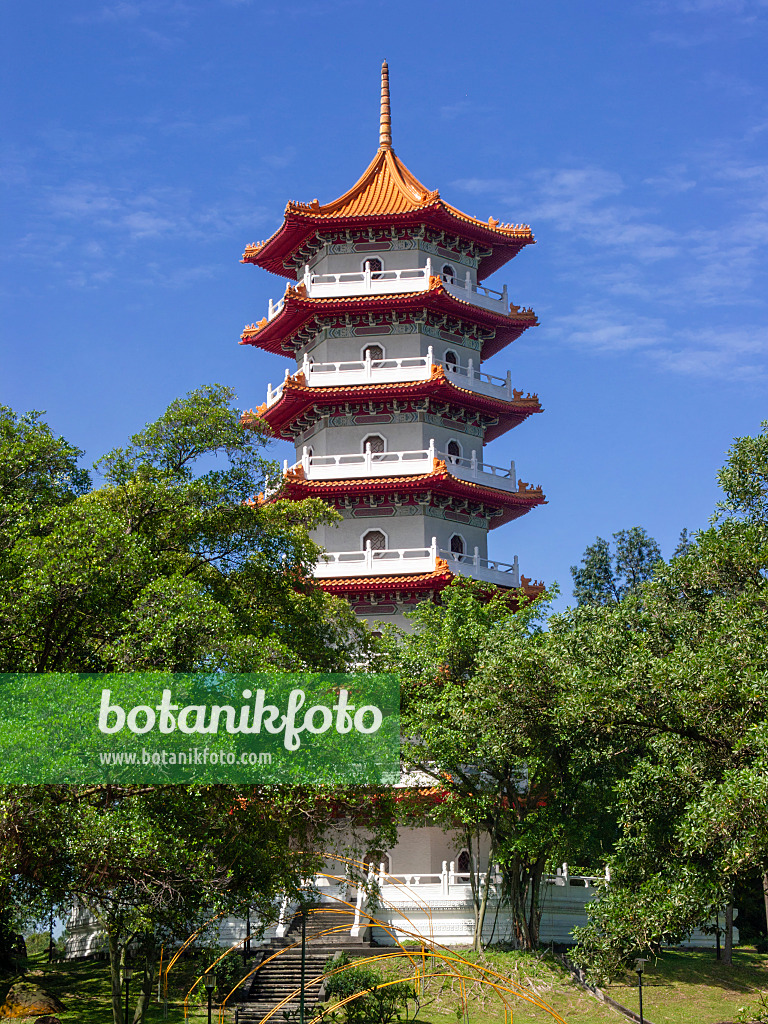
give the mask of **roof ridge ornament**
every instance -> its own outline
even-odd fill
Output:
[[[392,149],[390,100],[389,87],[388,65],[385,59],[382,64],[381,75],[381,97],[380,120],[380,134],[379,145],[380,149]]]

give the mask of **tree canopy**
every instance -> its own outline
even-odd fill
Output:
[[[260,502],[255,499],[272,467],[262,456],[266,437],[259,427],[241,425],[231,389],[216,385],[202,388],[171,404],[164,415],[95,463],[104,485],[93,490],[87,473],[77,467],[78,450],[53,435],[37,414],[20,417],[5,409],[0,420],[0,476],[6,485],[0,510],[6,542],[0,548],[0,671],[99,671],[156,668],[178,671],[223,667],[236,672],[271,666],[333,669],[359,657],[365,634],[346,602],[328,597],[311,583],[311,569],[319,553],[307,532],[336,514],[321,500]]]

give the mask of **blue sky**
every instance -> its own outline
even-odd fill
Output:
[[[2,16],[3,151],[0,166],[4,193],[0,401],[17,409],[46,409],[51,426],[95,458],[161,413],[171,399],[213,380],[234,386],[245,409],[263,402],[267,383],[281,380],[285,361],[237,344],[243,325],[259,319],[284,288],[278,278],[238,262],[245,244],[267,237],[279,225],[287,199],[330,201],[355,182],[378,146],[379,63],[389,60],[395,151],[419,179],[471,215],[532,224],[537,241],[488,282],[508,285],[513,302],[534,307],[542,323],[484,366],[541,396],[545,411],[490,446],[485,457],[499,465],[514,457],[523,480],[544,485],[550,504],[491,534],[491,554],[508,561],[518,552],[523,573],[572,589],[568,570],[595,537],[638,524],[647,527],[670,555],[680,529],[705,526],[718,495],[715,475],[733,436],[756,432],[768,412],[766,253],[768,246],[768,0],[547,0],[468,3],[341,0],[286,4],[250,0],[39,0],[4,5]]]

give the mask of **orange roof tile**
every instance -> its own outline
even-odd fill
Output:
[[[428,189],[401,163],[392,149],[381,147],[371,163],[357,182],[339,198],[323,206],[316,201],[311,204],[289,203],[286,212],[310,212],[317,217],[351,217],[410,212],[435,202],[439,197],[439,193]]]
[[[319,497],[328,502],[342,495],[347,496],[361,494],[389,494],[399,489],[410,492],[431,490],[435,493],[471,497],[499,509],[501,513],[489,526],[492,530],[526,514],[533,508],[547,502],[541,486],[534,486],[519,479],[517,491],[510,491],[487,484],[464,480],[453,475],[442,460],[435,459],[432,471],[428,473],[398,476],[366,477],[337,480],[307,480],[300,465],[288,472],[284,479],[286,496],[291,499],[307,497]]]
[[[277,315],[245,326],[239,344],[250,344],[278,354],[285,354],[281,343],[313,320],[319,313],[346,312],[351,309],[370,312],[426,306],[467,319],[471,322],[494,328],[495,335],[483,343],[482,359],[489,357],[517,338],[530,327],[538,326],[538,319],[532,308],[522,308],[512,303],[504,312],[491,310],[455,295],[447,290],[441,278],[432,275],[426,290],[402,293],[376,293],[365,296],[342,296],[310,298],[303,283],[296,286],[288,285],[283,296],[283,306]]]
[[[439,208],[451,217],[490,233],[498,238],[520,240],[523,244],[534,241],[530,225],[521,224],[503,224],[493,217],[483,221],[464,213],[441,199],[439,190],[430,190],[417,179],[397,156],[392,148],[382,146],[356,183],[340,197],[326,204],[320,204],[318,200],[307,203],[288,201],[285,211],[286,218],[297,217],[315,220],[346,220],[350,218],[383,217]],[[243,255],[243,262],[249,262],[277,236],[278,232],[265,241],[246,246]]]
[[[436,216],[435,226],[448,226],[456,220],[473,229],[472,234],[487,243],[501,247],[499,253],[481,261],[481,277],[485,277],[515,255],[521,247],[534,241],[530,226],[523,224],[502,224],[492,217],[483,222],[442,201],[438,190],[429,190],[403,164],[392,150],[388,71],[385,61],[382,67],[382,86],[379,148],[374,158],[357,182],[338,199],[323,205],[316,199],[310,203],[290,202],[286,206],[284,223],[268,240],[246,245],[242,261],[256,263],[275,273],[295,277],[295,270],[285,261],[323,221],[369,221],[373,218],[397,217],[429,210]],[[297,220],[306,222],[306,229],[288,229],[288,224]]]
[[[439,565],[437,569],[427,573],[418,573],[409,575],[395,576],[346,577],[324,578],[315,581],[322,590],[342,589],[362,590],[379,589],[395,590],[418,585],[422,588],[431,583],[448,583],[454,576],[443,559],[437,559],[444,564]]]

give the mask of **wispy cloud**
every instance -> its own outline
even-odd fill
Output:
[[[768,329],[763,325],[733,329],[682,331],[671,337],[668,344],[647,355],[663,369],[696,377],[720,379],[726,381],[754,385],[764,385],[768,378]]]
[[[763,323],[733,328],[676,328],[667,318],[633,315],[630,309],[604,306],[596,309],[586,306],[571,314],[554,318],[544,329],[545,336],[587,354],[620,357],[630,354],[661,371],[701,378],[761,386],[768,380],[768,329]]]
[[[149,16],[182,16],[186,17],[194,12],[194,6],[184,0],[112,0],[85,12],[77,12],[72,17],[75,22],[84,23],[134,23]]]
[[[662,344],[668,332],[667,324],[663,319],[643,316],[627,317],[627,311],[617,309],[610,312],[597,310],[586,306],[575,313],[554,318],[546,332],[574,347],[598,353],[618,353],[653,348]]]
[[[670,10],[676,10],[686,13],[695,13],[716,14],[737,15],[764,10],[768,7],[768,0],[663,0],[657,5]]]
[[[683,193],[695,188],[697,184],[696,178],[692,176],[686,165],[678,164],[665,169],[661,174],[643,179],[642,184],[652,187],[662,195]]]
[[[664,26],[654,28],[650,33],[651,40],[662,45],[669,45],[684,49],[722,41],[724,32],[737,37],[753,32],[757,26],[765,26],[768,9],[768,0],[648,0],[646,7],[656,17],[661,16],[669,20]]]
[[[246,220],[253,221],[253,210],[246,208],[242,200],[231,203],[198,203],[190,189],[157,187],[137,191],[127,186],[119,187],[92,181],[75,180],[58,187],[46,187],[42,199],[53,221],[77,221],[89,226],[92,231],[119,236],[123,241],[170,236],[185,240],[202,240],[237,229]]]
[[[513,180],[471,178],[453,184],[472,196],[484,196],[494,204],[494,215],[506,220],[530,222],[539,236],[546,230],[553,275],[571,295],[578,294],[578,311],[564,314],[556,302],[544,329],[554,340],[602,356],[613,354],[647,361],[666,372],[739,381],[765,381],[768,363],[766,319],[766,267],[768,263],[768,163],[748,158],[733,143],[692,155],[645,179],[631,180],[614,170],[594,165],[544,168]],[[707,223],[691,219],[704,208],[709,214]],[[746,309],[754,326],[741,328]]]

